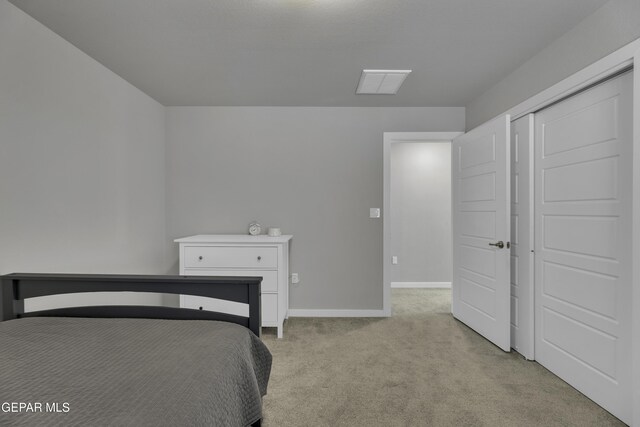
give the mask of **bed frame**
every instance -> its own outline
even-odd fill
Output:
[[[34,274],[15,273],[0,277],[2,281],[0,293],[0,321],[36,316],[122,318],[147,318],[193,320],[216,320],[235,323],[246,327],[260,337],[261,309],[261,277],[215,277],[193,276],[140,275]],[[28,298],[64,294],[95,292],[128,292],[126,291],[190,295],[214,298],[249,304],[249,317],[245,317],[209,311],[161,306],[123,306],[113,305],[72,307],[30,312],[24,311],[24,300]]]

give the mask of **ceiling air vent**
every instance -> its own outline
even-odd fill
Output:
[[[411,70],[363,70],[356,93],[359,94],[396,94]]]

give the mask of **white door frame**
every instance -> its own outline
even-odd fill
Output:
[[[634,56],[633,113],[633,129],[632,192],[632,256],[637,259],[640,254],[640,195],[640,150],[640,47],[636,41],[636,49]],[[632,262],[632,329],[633,337],[632,347],[633,397],[632,404],[634,409],[632,425],[636,426],[640,425],[640,263]]]
[[[390,184],[391,180],[390,171],[391,146],[395,143],[414,143],[437,142],[450,142],[455,138],[463,134],[463,132],[383,132],[383,139],[383,234],[383,310],[384,316],[391,316],[391,234],[390,229],[391,225],[390,216]]]
[[[637,260],[640,255],[640,38],[630,43],[543,91],[499,115],[510,114],[513,120],[546,107],[591,85],[614,75],[630,67],[634,67],[633,98],[633,125],[632,222],[632,256]],[[631,279],[632,283],[632,364],[633,412],[632,426],[640,426],[640,262],[633,262]]]

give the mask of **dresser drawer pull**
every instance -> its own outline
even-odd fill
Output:
[[[200,261],[204,260],[203,259],[203,256],[199,256],[198,259]]]
[[[258,256],[257,259],[259,262],[261,260],[261,256]]]

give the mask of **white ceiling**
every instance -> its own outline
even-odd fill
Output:
[[[606,0],[9,0],[119,75],[165,105],[344,106],[463,106],[598,8]],[[413,69],[397,95],[354,95],[361,71],[367,69]]]

